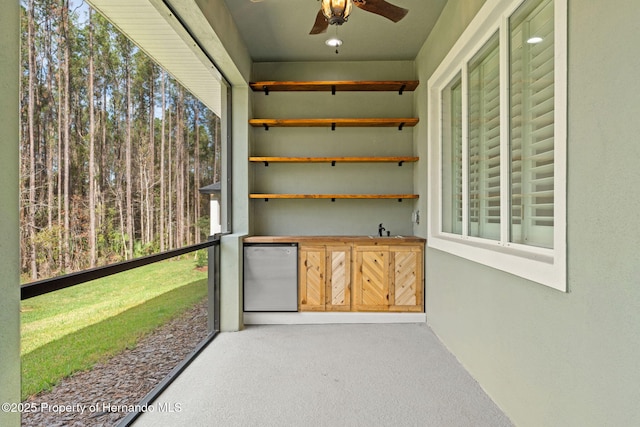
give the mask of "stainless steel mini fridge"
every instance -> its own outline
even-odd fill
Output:
[[[263,312],[286,312],[297,311],[297,244],[253,244],[244,246],[244,275],[243,279],[244,287],[244,311]]]

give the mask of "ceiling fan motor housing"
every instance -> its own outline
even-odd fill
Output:
[[[352,9],[353,4],[351,0],[322,0],[322,10],[324,15],[327,19],[330,25],[341,25],[347,21]]]

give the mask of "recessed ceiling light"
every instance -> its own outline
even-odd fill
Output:
[[[332,38],[325,41],[325,44],[332,47],[336,47],[341,46],[343,42],[340,39],[336,38]]]
[[[543,41],[543,38],[538,36],[536,36],[529,38],[527,41],[527,43],[532,44],[537,44]]]

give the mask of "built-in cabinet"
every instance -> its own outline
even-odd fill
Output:
[[[245,238],[245,243],[277,244],[288,243],[298,243],[298,310],[302,312],[329,312],[342,311],[365,312],[424,312],[424,282],[423,261],[425,239],[416,237],[322,236],[253,236]]]
[[[424,284],[423,261],[425,240],[417,237],[408,237],[308,236],[252,236],[244,240],[249,243],[298,243],[298,310],[302,312],[308,311],[317,312],[345,311],[362,312],[424,312]]]
[[[406,243],[390,245],[380,244],[370,244],[365,240],[345,245],[337,245],[329,243],[300,244],[298,249],[299,257],[299,311],[328,311],[423,312],[423,243]]]

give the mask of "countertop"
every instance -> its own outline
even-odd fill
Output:
[[[425,243],[426,239],[414,236],[393,236],[388,237],[370,236],[338,236],[334,235],[322,236],[317,236],[251,236],[243,238],[245,243],[297,243],[318,244],[322,243],[341,244],[350,244],[355,243],[359,244],[384,245],[393,245],[407,243]]]

